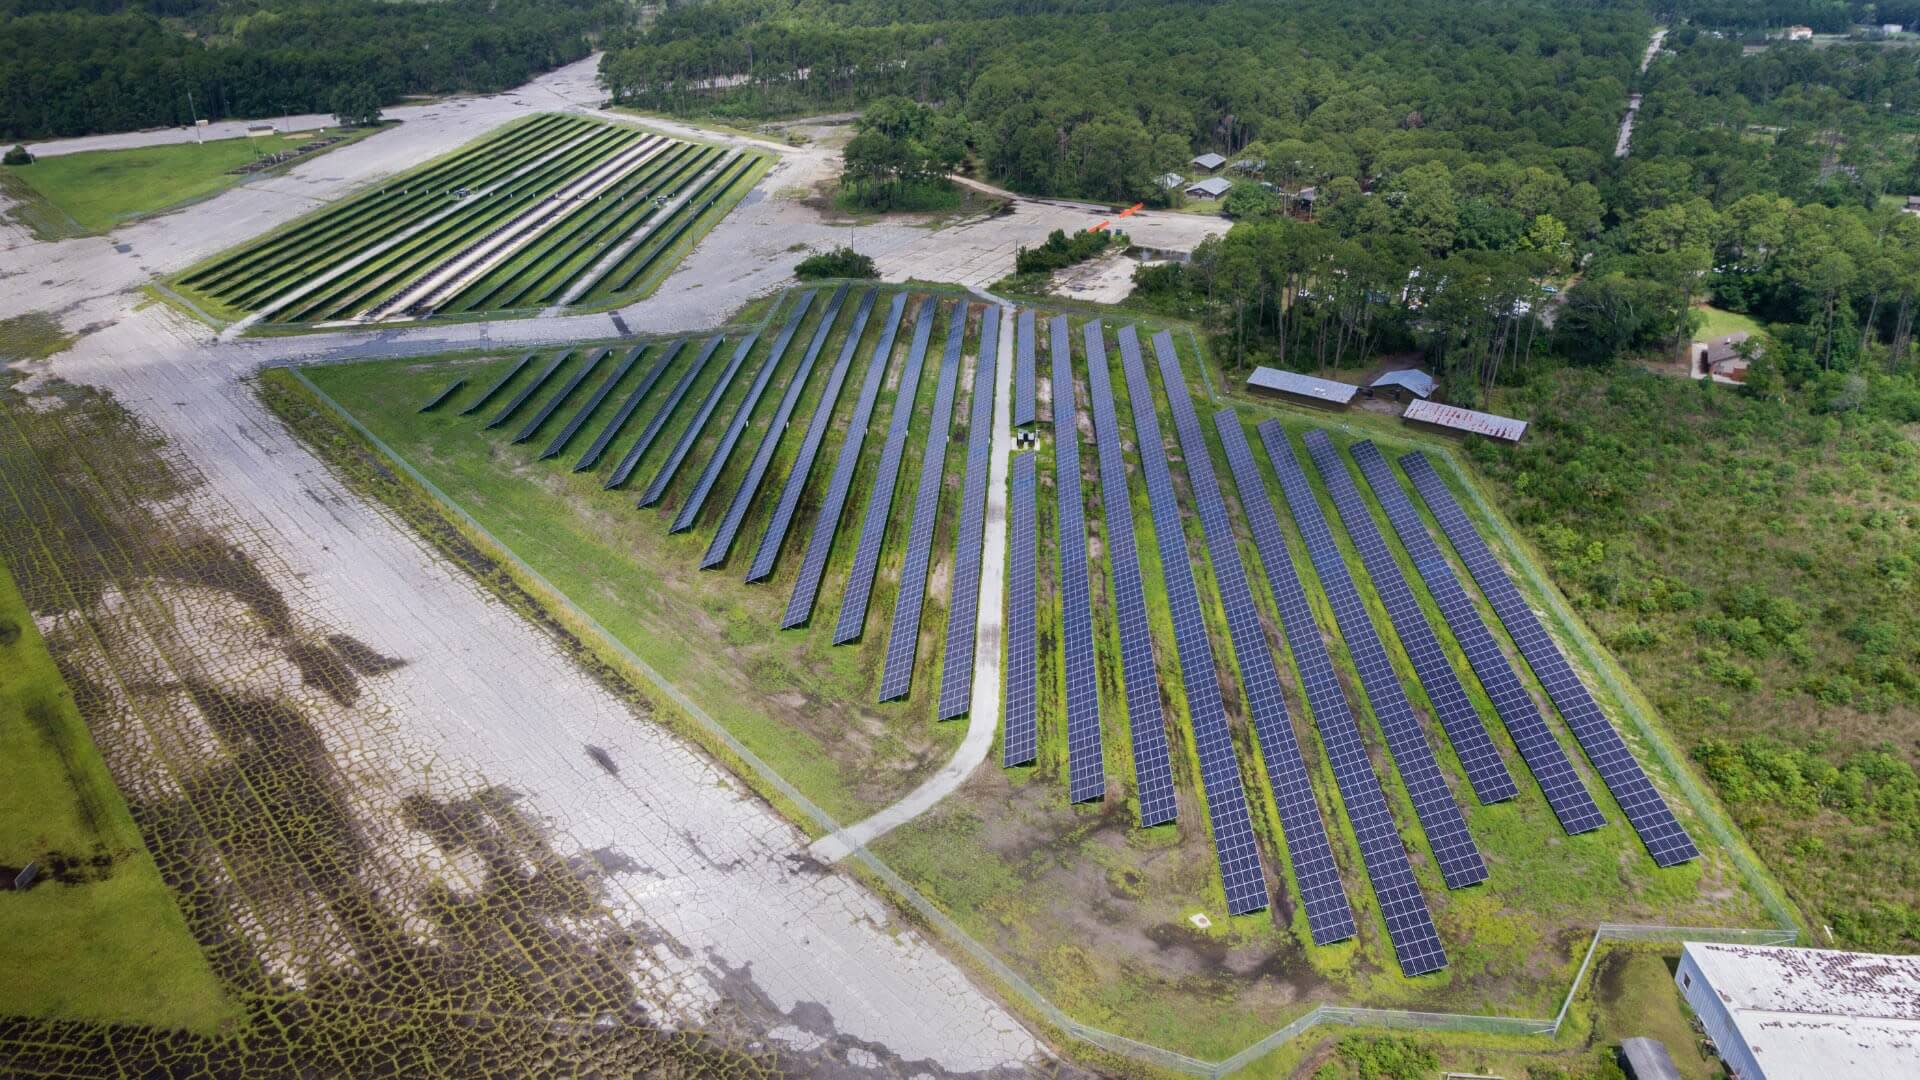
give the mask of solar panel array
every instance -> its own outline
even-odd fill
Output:
[[[645,349],[645,345],[633,347],[581,406],[538,456],[538,460],[545,460],[558,455],[575,436],[579,430],[610,394],[613,389],[631,370]]]
[[[902,318],[907,294],[895,293],[885,325],[871,355],[856,408],[848,426],[829,485],[825,502],[817,519],[781,625],[783,630],[794,628],[809,620],[844,508]],[[931,318],[923,309],[923,319]]]
[[[1037,557],[1036,454],[1024,453],[1014,457],[1011,464],[1009,519],[1009,578],[1006,621],[1007,659],[1003,705],[1003,767],[1029,764],[1037,760]]]
[[[869,498],[859,540],[833,638],[834,645],[845,644],[861,637],[871,592],[912,418],[936,305],[931,296],[923,302],[907,364],[893,404],[887,439]]]
[[[1120,644],[1141,824],[1144,828],[1176,820],[1177,802],[1144,587],[1133,526],[1130,488],[1101,325],[1097,320],[1082,327],[1100,475],[1100,493],[1106,528],[1106,545]]]
[[[1330,765],[1401,970],[1409,977],[1446,967],[1445,953],[1401,842],[1298,573],[1278,529],[1277,518],[1254,530],[1270,586],[1321,743]],[[1262,508],[1270,518],[1271,507],[1237,418],[1220,428],[1245,506]],[[1250,520],[1262,510],[1248,510]]]
[[[1514,798],[1519,790],[1421,609],[1339,454],[1324,431],[1314,430],[1304,436],[1306,448],[1366,569],[1431,703],[1479,799],[1485,804]]]
[[[1086,525],[1082,497],[1076,397],[1074,385],[1070,336],[1066,316],[1056,316],[1050,323],[1055,462],[1056,516],[1062,614],[1062,642],[1070,801],[1079,802],[1102,798],[1105,792],[1101,722],[1088,570]]]
[[[684,531],[693,525],[749,422],[758,402],[771,382],[801,322],[810,308],[817,293],[811,290],[802,294],[762,362],[759,370],[745,397],[739,402],[717,445],[705,464],[693,490],[683,502],[669,528],[670,534]]]
[[[1242,914],[1269,906],[1269,898],[1207,630],[1187,548],[1181,513],[1153,406],[1154,396],[1136,348],[1131,355],[1123,351],[1123,367],[1134,419],[1137,453],[1148,490],[1160,562],[1209,818],[1229,913]],[[1343,926],[1324,900],[1329,894],[1321,887],[1332,864],[1324,828],[1305,785],[1305,769],[1289,729],[1259,733],[1296,878],[1315,895],[1321,921],[1313,939],[1320,944],[1353,934],[1350,915]],[[1286,796],[1305,791],[1305,802]]]
[[[784,393],[740,485],[736,490],[727,510],[700,563],[700,569],[712,569],[727,557],[734,539],[758,491],[824,345],[843,305],[849,286],[843,283],[837,288],[821,318],[799,364],[789,379]]]
[[[1557,708],[1658,866],[1673,866],[1698,858],[1698,849],[1623,740],[1554,642],[1425,456],[1417,452],[1401,457],[1401,464],[1541,684]]]
[[[758,332],[752,332],[740,341],[728,363],[710,390],[699,409],[679,437],[667,459],[643,492],[636,505],[642,508],[653,506],[661,499],[685,458],[697,441],[758,339]]]
[[[443,404],[465,386],[468,380],[464,378],[458,378],[444,387],[417,409],[418,413],[427,413],[433,411]]]
[[[512,442],[517,444],[531,439],[545,423],[598,367],[611,350],[606,347],[594,351],[583,366],[571,375],[558,391],[541,406],[513,437]]]
[[[882,674],[879,701],[900,700],[910,693],[934,534],[937,523],[941,488],[951,433],[951,422],[969,307],[964,301],[955,303],[951,309],[947,344],[938,380],[911,518],[904,562],[901,571]]]
[[[937,716],[943,720],[960,716],[968,711],[972,689],[984,535],[993,428],[994,402],[1002,308],[990,306],[984,314],[970,404],[967,457],[946,629]]]
[[[485,429],[493,429],[506,423],[554,374],[573,354],[571,349],[560,353],[528,384],[515,394],[503,408],[485,425]]]
[[[536,354],[528,353],[522,356],[493,383],[487,387],[475,401],[460,412],[462,416],[475,414],[484,407],[534,360]]]
[[[715,352],[725,339],[722,335],[717,335],[707,341],[670,392],[668,398],[654,414],[603,485],[603,489],[614,489],[624,484],[674,414],[696,380],[705,370]]]
[[[877,290],[870,288],[864,292],[855,312],[841,351],[831,372],[782,489],[776,508],[764,530],[745,580],[750,583],[765,580],[772,572],[817,457],[878,295]],[[897,324],[899,307],[893,322]]]
[[[593,442],[573,467],[574,472],[587,471],[596,465],[608,446],[616,439],[640,404],[660,379],[684,346],[684,338],[670,342],[660,351],[652,365]]]
[[[1606,821],[1585,786],[1469,597],[1376,447],[1367,441],[1350,446],[1351,454],[1453,634],[1563,828],[1572,835],[1603,827]]]
[[[1437,864],[1449,888],[1459,888],[1485,881],[1488,871],[1400,683],[1306,476],[1278,422],[1268,421],[1258,429],[1279,476],[1283,493],[1368,700],[1391,753],[1392,763],[1408,793]],[[1215,421],[1238,425],[1238,419],[1229,409]],[[1360,746],[1357,727],[1352,740]]]
[[[1036,409],[1036,313],[1029,309],[1020,312],[1017,319],[1016,340],[1016,359],[1013,383],[1013,409],[1011,421],[1015,427],[1034,424]]]

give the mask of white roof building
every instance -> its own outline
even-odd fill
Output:
[[[1223,197],[1231,187],[1231,183],[1223,177],[1213,177],[1190,185],[1185,190],[1186,194],[1193,197],[1210,199]]]
[[[1743,1080],[1907,1080],[1920,1074],[1920,957],[1870,954],[1773,946],[1750,946],[1688,942],[1674,978],[1734,1077]]]
[[[1359,390],[1357,385],[1305,375],[1300,373],[1259,366],[1249,376],[1246,383],[1249,390],[1263,391],[1325,406],[1347,406]]]
[[[1195,156],[1189,163],[1204,171],[1213,171],[1222,167],[1228,161],[1224,156],[1217,153],[1210,152]]]

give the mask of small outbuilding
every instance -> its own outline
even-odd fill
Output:
[[[1188,186],[1185,190],[1186,195],[1193,198],[1216,199],[1223,197],[1231,187],[1231,183],[1223,177],[1213,177]]]
[[[262,123],[249,125],[246,130],[247,137],[252,138],[268,137],[276,134],[276,128],[271,124]]]
[[[1699,379],[1710,379],[1721,383],[1736,384],[1744,382],[1749,363],[1739,347],[1751,337],[1746,331],[1738,331],[1721,337],[1692,343],[1692,377]]]
[[[1623,1039],[1619,1049],[1620,1066],[1630,1080],[1683,1080],[1682,1076],[1663,1043],[1655,1039],[1640,1037]]]
[[[1291,402],[1310,404],[1325,408],[1344,408],[1349,405],[1359,388],[1355,385],[1267,367],[1257,367],[1248,378],[1246,385],[1250,391],[1278,396]]]
[[[1521,440],[1528,426],[1526,421],[1424,400],[1415,400],[1409,404],[1403,414],[1403,419],[1409,423],[1437,430],[1478,435],[1501,442],[1516,444]]]
[[[1802,25],[1794,25],[1787,28],[1784,35],[1787,41],[1811,41],[1814,31],[1810,26]]]
[[[1156,178],[1156,182],[1162,187],[1170,190],[1182,187],[1186,182],[1185,176],[1174,172],[1168,172]]]
[[[1733,1077],[1748,1080],[1911,1080],[1920,1057],[1920,957],[1772,946],[1686,942],[1674,979]]]
[[[1437,389],[1437,381],[1431,374],[1419,369],[1402,369],[1385,373],[1367,385],[1368,396],[1390,397],[1394,400],[1428,399]]]
[[[1190,164],[1201,170],[1210,172],[1216,171],[1226,164],[1227,158],[1217,153],[1209,152],[1198,155],[1191,159]]]

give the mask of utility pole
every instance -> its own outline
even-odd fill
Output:
[[[202,140],[196,108],[193,99],[193,95],[189,89],[187,95],[190,107],[190,115],[192,119],[197,145],[201,144]]]

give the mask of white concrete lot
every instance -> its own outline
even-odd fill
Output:
[[[611,313],[221,340],[209,328],[142,297],[139,287],[535,110],[598,111],[591,58],[503,94],[390,110],[404,125],[173,213],[130,224],[105,237],[40,244],[15,225],[0,229],[0,318],[45,311],[82,338],[71,350],[31,366],[32,374],[105,387],[182,450],[241,527],[230,539],[244,550],[276,553],[280,587],[315,617],[411,663],[393,676],[398,723],[422,747],[519,793],[533,812],[554,823],[557,849],[620,851],[633,868],[609,872],[617,917],[672,939],[671,959],[638,957],[635,965],[679,964],[683,983],[705,988],[662,1007],[692,1023],[744,991],[787,1020],[772,1025],[775,1041],[832,1062],[833,1075],[1010,1075],[1059,1067],[1009,1012],[854,880],[809,858],[805,837],[700,754],[616,698],[564,656],[552,640],[446,564],[387,512],[360,502],[260,405],[247,381],[268,363],[430,354],[455,348],[512,347],[632,333],[693,331],[719,325],[748,300],[788,285],[801,248],[846,243],[850,230],[801,200],[837,170],[837,155],[650,122],[657,129],[781,152],[776,166],[649,299]],[[1006,214],[939,228],[894,220],[851,229],[856,247],[876,256],[888,280],[915,278],[981,286],[1011,271],[1013,249],[1108,216],[1080,205],[1020,201]],[[1226,223],[1188,215],[1138,215],[1126,223],[1138,242],[1186,248]],[[927,808],[983,760],[993,723],[968,736],[942,787],[909,799],[892,824]],[[41,152],[167,142],[162,132],[69,141]],[[996,412],[993,496],[1004,518],[1005,404]],[[1013,333],[1003,328],[999,399],[1006,393]],[[582,751],[601,747],[621,768],[611,775]],[[1004,544],[984,572],[998,584]]]

